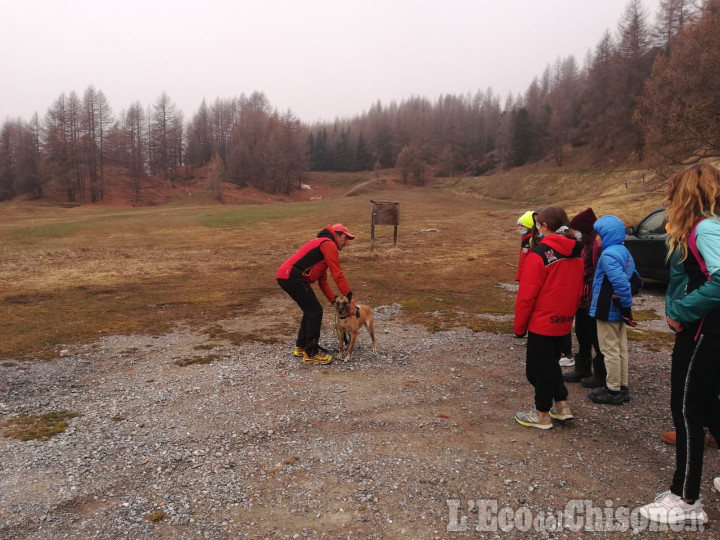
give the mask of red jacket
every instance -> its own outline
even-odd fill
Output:
[[[328,282],[327,273],[328,268],[342,295],[349,296],[351,290],[340,266],[339,259],[339,251],[337,245],[337,237],[332,228],[328,227],[319,233],[318,237],[306,243],[292,256],[283,263],[276,273],[276,279],[290,279],[292,270],[296,270],[295,274],[309,283],[313,283],[317,281],[323,293],[330,302],[334,301],[335,295]]]
[[[578,242],[558,234],[552,234],[543,238],[530,252],[524,262],[515,308],[515,317],[513,330],[516,335],[522,335],[527,331],[546,336],[562,336],[570,333],[574,316],[578,308],[582,292],[583,280],[583,261],[581,257],[582,245]]]

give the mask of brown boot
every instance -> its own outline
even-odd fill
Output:
[[[676,431],[669,431],[661,434],[660,438],[664,442],[671,445],[676,445]],[[714,448],[718,448],[718,444],[716,440],[708,432],[705,428],[706,440],[706,444]]]

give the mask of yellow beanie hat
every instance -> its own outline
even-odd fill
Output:
[[[527,211],[518,219],[517,224],[525,227],[529,229],[532,229],[534,223],[533,220],[533,211]]]

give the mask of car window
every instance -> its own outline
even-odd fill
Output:
[[[666,234],[665,228],[666,220],[664,211],[657,211],[649,216],[638,225],[638,234]]]

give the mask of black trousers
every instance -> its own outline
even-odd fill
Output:
[[[526,375],[528,380],[535,388],[535,406],[538,411],[545,412],[549,411],[554,401],[565,401],[569,394],[563,380],[562,370],[558,362],[566,336],[546,336],[528,332],[526,359]]]
[[[563,336],[563,340],[562,345],[561,352],[566,358],[570,358],[573,356],[572,351],[572,337],[570,333],[565,336]]]
[[[699,499],[705,444],[704,427],[708,427],[711,434],[717,441],[720,436],[720,365],[717,354],[720,349],[720,334],[702,334],[696,342],[697,324],[687,327],[676,335],[672,356],[671,383],[671,405],[672,415],[677,434],[676,445],[676,467],[671,487],[673,493],[687,499]]]
[[[296,342],[296,347],[303,347],[309,356],[313,356],[318,353],[318,346],[321,330],[323,310],[310,284],[302,278],[300,274],[293,270],[290,275],[289,279],[277,279],[279,285],[298,305],[301,309],[303,314]]]
[[[592,357],[592,349],[594,348],[595,352],[595,356],[602,356],[598,340],[596,320],[589,316],[588,310],[580,308],[576,311],[575,322],[575,332],[579,348],[577,356],[581,358],[590,360]]]

